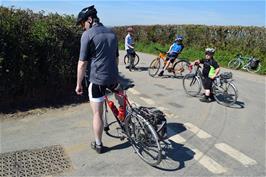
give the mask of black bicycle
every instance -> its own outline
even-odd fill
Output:
[[[124,57],[124,64],[129,66],[129,69],[131,72],[132,68],[135,68],[139,62],[140,58],[139,60],[139,56],[135,51],[134,53],[134,57],[132,58],[133,60],[133,65],[129,65],[130,63],[130,58],[127,53]]]
[[[211,91],[213,94],[215,100],[220,104],[226,106],[230,106],[234,104],[237,100],[238,96],[238,91],[233,81],[231,72],[225,72],[215,77],[215,78],[213,82]],[[187,94],[194,97],[200,94],[202,87],[202,74],[200,70],[201,66],[197,63],[196,62],[193,72],[193,67],[191,64],[190,67],[191,73],[188,74],[184,76],[183,81],[183,87],[186,93]]]

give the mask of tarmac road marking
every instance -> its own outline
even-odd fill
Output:
[[[214,160],[197,149],[195,148],[190,147],[187,143],[185,146],[192,150],[190,151],[186,151],[186,153],[195,159],[198,163],[204,167],[209,171],[215,174],[221,174],[226,172],[227,171],[225,167],[224,167]],[[186,139],[181,136],[177,134],[175,134],[175,131],[170,128],[169,128],[167,129],[168,133],[173,135],[169,137],[169,140],[171,140],[175,142],[176,143],[180,144],[184,144],[186,141]]]
[[[257,163],[256,161],[251,158],[247,156],[241,152],[230,146],[224,143],[217,143],[219,144],[215,144],[215,147],[226,154],[230,156],[241,163],[242,164],[246,167],[253,165],[256,165]]]
[[[168,135],[170,135],[168,138],[168,139],[173,141],[179,144],[182,144],[186,142],[186,139],[185,139],[181,136],[175,132],[175,131],[168,127],[167,126],[167,131]]]
[[[135,95],[139,95],[142,94],[138,91],[132,88],[128,90],[130,92]]]
[[[156,105],[154,101],[152,99],[141,97],[139,97],[139,98],[149,105]]]
[[[206,139],[212,137],[212,136],[203,130],[192,124],[192,123],[187,122],[185,123],[184,124],[184,125],[188,130],[192,132],[197,136],[202,139]]]
[[[195,154],[192,155],[191,152],[192,151],[187,151],[188,154],[191,154],[195,160],[209,171],[215,174],[221,174],[226,172],[227,171],[225,167],[224,167],[208,156],[204,154],[197,149],[190,148]]]

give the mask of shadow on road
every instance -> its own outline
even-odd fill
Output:
[[[174,140],[174,136],[178,134],[187,130],[183,124],[177,123],[169,123],[167,124],[168,130],[168,135],[169,139],[166,140],[161,143],[162,149],[163,154],[161,163],[155,168],[165,171],[174,171],[179,170],[186,167],[186,166],[185,162],[193,159],[195,153],[190,149],[183,144],[179,144],[179,143],[172,141]]]
[[[230,106],[229,108],[237,109],[241,109],[245,108],[245,103],[241,101],[236,101],[236,103],[235,104]]]

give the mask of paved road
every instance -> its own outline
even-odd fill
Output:
[[[129,99],[137,104],[147,106],[154,106],[162,110],[167,116],[170,148],[166,150],[167,158],[156,168],[151,167],[141,161],[127,142],[104,136],[104,143],[110,150],[106,153],[99,155],[92,151],[88,145],[93,138],[91,127],[91,111],[88,103],[75,106],[46,111],[40,114],[34,114],[19,118],[1,119],[1,153],[29,149],[33,149],[58,144],[63,146],[72,163],[72,169],[61,175],[66,176],[175,176],[179,175],[192,176],[265,176],[265,85],[265,77],[237,71],[233,71],[233,76],[239,91],[239,102],[232,108],[224,107],[214,102],[208,104],[199,102],[198,98],[192,98],[185,95],[182,86],[181,79],[168,77],[158,78],[151,78],[147,72],[147,66],[155,56],[139,53],[141,60],[137,70],[132,72],[127,71],[121,61],[119,68],[121,76],[125,82],[134,82],[135,87],[128,91]],[[125,52],[121,51],[121,59]]]

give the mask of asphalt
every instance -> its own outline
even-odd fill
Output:
[[[232,71],[234,80],[239,92],[238,102],[231,108],[225,107],[214,102],[208,104],[199,102],[198,98],[186,96],[182,86],[182,79],[165,76],[161,78],[157,77],[153,78],[149,76],[147,71],[149,63],[157,56],[139,53],[140,61],[136,71],[129,72],[121,61],[125,51],[120,51],[120,63],[119,67],[121,79],[126,83],[131,82],[135,84],[135,88],[127,90],[129,100],[143,106],[153,106],[159,108],[167,115],[169,135],[170,148],[164,149],[166,157],[157,168],[151,167],[141,160],[127,141],[123,141],[104,135],[103,140],[104,144],[107,148],[107,152],[99,155],[90,148],[90,143],[93,139],[92,128],[92,115],[89,103],[45,110],[39,109],[31,114],[24,116],[1,115],[1,153],[40,148],[53,145],[59,145],[63,146],[72,163],[72,168],[64,173],[56,176],[176,176],[180,175],[185,176],[265,176],[265,93],[265,77],[240,71]],[[108,114],[109,122],[113,120],[112,116]],[[114,125],[111,132],[116,133],[116,129]],[[228,71],[224,67],[221,71]]]

